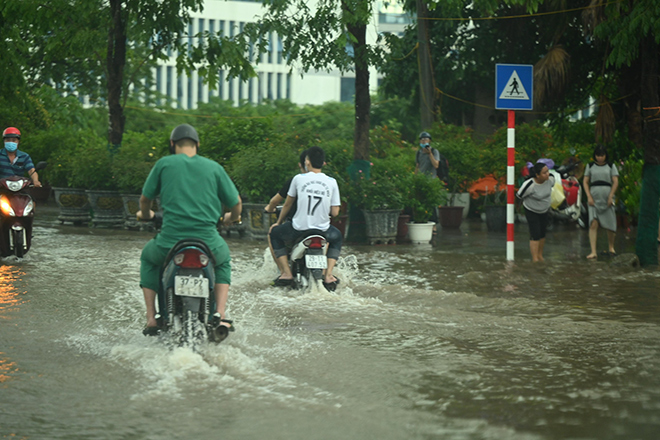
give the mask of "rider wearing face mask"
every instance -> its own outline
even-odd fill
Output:
[[[34,186],[38,187],[42,186],[32,160],[29,154],[18,150],[18,145],[20,141],[21,133],[16,127],[9,127],[4,130],[3,134],[4,148],[0,150],[0,178],[15,176],[22,176],[26,171],[33,182]]]

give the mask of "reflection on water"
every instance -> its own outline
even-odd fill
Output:
[[[440,234],[438,246],[346,246],[336,272],[342,282],[334,294],[318,288],[304,293],[270,286],[276,270],[265,243],[230,239],[233,272],[229,308],[237,329],[221,346],[209,345],[198,353],[168,346],[163,340],[141,336],[145,308],[138,284],[139,251],[152,234],[68,228],[36,227],[37,243],[28,260],[2,268],[0,317],[12,316],[12,327],[0,327],[0,393],[0,428],[32,438],[184,438],[218,437],[286,439],[512,439],[656,439],[660,419],[659,272],[611,266],[605,261],[587,262],[588,236],[581,231],[553,232],[547,241],[547,264],[529,263],[527,243],[521,239],[516,263],[504,262],[504,236],[469,230],[464,233]],[[6,380],[20,372],[31,380]],[[29,287],[29,302],[24,301],[24,285]]]
[[[0,352],[0,383],[5,382],[11,378],[18,370],[16,363],[4,357],[5,353]]]
[[[3,264],[0,268],[0,312],[17,305],[23,301],[22,297],[26,292],[16,287],[17,282],[21,282],[25,274],[24,270],[19,266],[15,265],[21,262],[14,259],[4,259]],[[0,319],[6,319],[8,315],[0,314]],[[8,262],[13,262],[13,265],[7,265]]]

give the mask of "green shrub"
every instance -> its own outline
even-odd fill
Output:
[[[71,138],[66,151],[59,151],[53,161],[53,168],[57,168],[59,172],[65,173],[68,187],[105,190],[116,189],[116,182],[113,178],[111,167],[111,154],[108,148],[106,139],[100,137],[90,130],[84,130],[79,132],[77,137]]]
[[[408,176],[405,180],[405,186],[406,190],[403,194],[404,200],[407,207],[411,208],[412,212],[413,221],[417,223],[427,223],[432,216],[435,208],[446,203],[447,197],[447,192],[443,184],[439,179],[430,177],[421,173],[415,173]]]
[[[112,157],[111,170],[118,190],[125,193],[140,193],[146,179],[156,161],[160,158],[168,154],[170,129],[164,129],[156,132],[126,132],[123,137],[122,145]]]
[[[403,208],[403,197],[399,189],[395,180],[387,171],[380,173],[372,172],[369,179],[360,171],[356,180],[352,182],[348,190],[348,198],[350,202],[360,209],[369,211],[378,210],[399,210]]]
[[[270,199],[282,186],[288,179],[299,172],[298,163],[301,150],[296,150],[285,144],[270,144],[266,146],[258,145],[249,146],[233,155],[227,165],[227,172],[235,183],[244,202],[257,203],[267,203]]]
[[[642,177],[642,173],[644,161],[640,158],[633,157],[626,160],[616,163],[619,173],[618,197],[622,206],[626,212],[634,218],[639,216],[641,197]]]

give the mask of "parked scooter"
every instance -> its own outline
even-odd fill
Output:
[[[26,177],[12,176],[0,179],[0,254],[4,257],[13,255],[21,259],[29,250],[31,245],[35,203],[30,195],[23,190],[32,185],[32,180]],[[35,167],[36,172],[47,167],[47,162],[39,162]]]
[[[555,178],[555,182],[561,182],[563,194],[558,195],[564,199],[558,206],[552,208],[549,213],[554,220],[562,222],[576,222],[581,228],[586,228],[588,221],[588,212],[586,207],[583,202],[583,195],[582,186],[578,179],[584,168],[582,162],[572,157],[559,167],[554,168],[554,162],[548,159],[541,159],[548,167],[550,172]]]
[[[157,303],[158,311],[156,318],[160,332],[167,332],[174,338],[175,344],[195,350],[201,342],[208,341],[218,343],[223,341],[228,336],[229,328],[220,324],[220,318],[212,313],[216,310],[214,288],[215,284],[214,257],[211,251],[203,240],[189,238],[181,240],[174,245],[166,257],[161,276],[161,280]],[[155,223],[157,228],[162,220],[161,214],[156,214]]]

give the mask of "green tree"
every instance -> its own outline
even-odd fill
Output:
[[[629,0],[620,2],[608,3],[600,1],[594,3],[598,6],[585,16],[585,21],[593,31],[594,36],[608,45],[605,62],[606,66],[616,69],[627,105],[640,110],[629,112],[628,125],[631,138],[644,152],[644,163],[638,231],[636,243],[636,252],[642,265],[658,265],[657,241],[658,233],[660,193],[660,118],[658,114],[660,110],[660,3],[654,0]]]
[[[233,39],[206,32],[196,35],[189,35],[190,14],[203,10],[203,0],[172,0],[164,1],[142,0],[54,0],[47,2],[32,0],[6,0],[2,3],[0,28],[9,30],[9,41],[16,42],[17,47],[6,48],[0,51],[1,60],[15,54],[16,69],[10,74],[20,77],[11,83],[19,82],[21,76],[27,87],[53,82],[56,88],[64,92],[76,92],[102,101],[108,108],[108,142],[116,146],[121,143],[125,125],[124,108],[132,86],[135,92],[149,98],[148,85],[150,69],[159,60],[169,59],[169,53],[175,53],[178,71],[196,71],[212,85],[218,81],[218,69],[226,68],[230,76],[254,76],[254,71],[243,51],[245,44],[239,37]]]
[[[457,124],[469,124],[474,115],[474,103],[484,96],[493,96],[494,63],[522,63],[535,65],[535,108],[559,112],[548,116],[563,120],[568,116],[566,108],[578,108],[584,104],[592,93],[594,78],[591,72],[600,67],[600,53],[592,42],[584,38],[580,11],[573,8],[588,5],[588,1],[571,2],[571,11],[557,13],[566,8],[566,1],[456,1],[426,2],[428,9],[424,20],[420,19],[401,37],[388,35],[387,42],[392,54],[383,65],[385,76],[382,85],[387,96],[400,96],[411,100],[411,111],[428,107],[425,101],[434,98],[432,93],[420,94],[420,78],[424,63],[424,45],[417,28],[424,21],[429,28],[427,49],[430,53],[433,88],[446,94],[439,96],[432,110],[442,121]],[[415,12],[415,3],[407,1],[410,12]],[[463,101],[455,100],[445,95],[460,97]]]
[[[382,48],[377,44],[367,44],[366,26],[372,19],[374,2],[370,0],[319,0],[313,8],[307,0],[289,0],[275,1],[263,0],[266,12],[257,23],[246,25],[245,32],[256,45],[257,49],[262,53],[267,51],[270,43],[269,38],[273,32],[282,38],[284,52],[289,63],[299,62],[304,73],[310,70],[329,70],[335,67],[342,72],[355,71],[355,108],[354,159],[366,161],[369,157],[369,139],[371,99],[369,92],[369,66],[377,65],[382,57]]]

